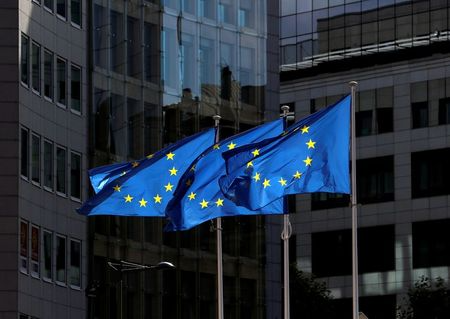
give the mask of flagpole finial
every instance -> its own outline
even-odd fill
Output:
[[[219,120],[220,122],[221,116],[219,115],[215,115],[214,114],[213,119],[215,122],[215,126],[218,126],[219,124]]]
[[[290,108],[288,105],[284,105],[280,107],[282,108],[281,109],[283,113],[283,116],[287,116],[288,113]]]
[[[350,81],[349,84],[350,87],[357,87],[358,83],[357,81]]]

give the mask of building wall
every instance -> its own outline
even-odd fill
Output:
[[[425,81],[444,80],[443,97],[447,98],[449,111],[449,54],[436,54],[428,57],[359,68],[351,68],[345,71],[332,73],[320,73],[315,76],[298,78],[281,83],[281,103],[294,103],[296,118],[300,118],[311,113],[311,101],[318,98],[331,97],[339,97],[350,92],[348,82],[354,80],[358,82],[357,92],[388,87],[393,87],[393,132],[357,137],[357,160],[392,155],[394,164],[394,197],[392,201],[363,204],[358,207],[358,227],[373,227],[385,225],[394,225],[394,269],[359,274],[360,297],[387,295],[396,295],[397,304],[401,305],[408,289],[422,275],[432,278],[441,277],[449,284],[449,263],[444,266],[420,268],[414,268],[413,263],[412,226],[413,222],[449,219],[449,194],[418,198],[412,198],[412,171],[411,152],[449,148],[449,116],[447,124],[439,125],[438,112],[429,102],[429,126],[412,130],[413,123],[411,109],[412,98],[416,95],[411,84]],[[351,210],[347,207],[319,210],[312,210],[312,197],[308,195],[297,195],[297,215],[291,217],[297,242],[297,265],[303,271],[312,272],[312,235],[319,232],[336,231],[351,228]],[[352,297],[352,280],[350,274],[321,278],[337,299]],[[366,108],[356,100],[357,111]],[[349,310],[348,318],[351,312],[350,302],[347,301]],[[390,314],[394,318],[394,306]],[[371,314],[362,309],[371,319]],[[429,88],[429,96],[434,89]],[[449,230],[444,240],[449,237]],[[374,243],[382,243],[376,239]],[[377,298],[372,298],[374,304]],[[384,235],[377,238],[384,239]]]
[[[19,80],[16,84],[20,99],[15,105],[19,113],[16,132],[20,134],[23,129],[28,130],[30,143],[34,134],[39,141],[39,164],[36,169],[37,180],[33,180],[33,164],[29,165],[29,176],[17,173],[17,201],[18,206],[16,225],[27,229],[27,234],[22,229],[21,233],[27,235],[27,248],[19,257],[18,292],[16,310],[22,317],[55,318],[82,318],[86,316],[86,303],[84,291],[87,277],[86,219],[74,212],[87,197],[86,175],[87,165],[87,80],[86,31],[87,27],[86,10],[86,3],[82,1],[81,26],[74,26],[75,15],[71,15],[71,1],[66,2],[66,19],[56,15],[56,6],[52,11],[44,7],[44,1],[21,1],[16,12],[18,16],[18,28],[14,33],[19,49],[17,53],[20,63],[21,51],[21,37],[26,36],[30,42],[39,45],[39,91],[32,90],[33,61],[30,55],[30,68],[28,85]],[[53,54],[52,82],[53,94],[45,91],[45,67],[44,60],[45,50]],[[46,278],[44,274],[45,257],[44,231],[49,232],[52,240],[50,249],[52,273]],[[57,58],[61,58],[67,63],[63,83],[59,82]],[[64,162],[58,164],[56,148],[62,148],[67,152]],[[79,87],[74,85],[77,72],[72,70],[72,65],[81,68],[81,83]],[[44,154],[45,141],[52,145],[53,155],[49,160]],[[81,88],[81,96],[78,103],[71,99],[77,96],[75,88]],[[33,148],[29,147],[29,163],[33,162]],[[47,168],[53,181],[46,182]],[[65,101],[64,106],[57,103],[58,97]],[[81,248],[81,258],[77,257],[79,245]],[[57,241],[66,241],[58,248]],[[20,161],[26,157],[22,151]],[[29,267],[21,267],[22,263],[27,263]],[[53,167],[49,167],[50,159],[53,163]],[[51,99],[44,97],[47,92]],[[24,222],[28,227],[20,225]]]

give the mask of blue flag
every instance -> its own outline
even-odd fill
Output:
[[[261,208],[286,195],[293,194],[318,192],[341,193],[350,194],[349,163],[350,96],[346,96],[335,104],[311,115],[294,124],[279,137],[266,140],[259,143],[248,145],[223,154],[227,167],[227,175],[222,176],[219,181],[221,189],[225,196],[240,206],[255,210]],[[252,163],[253,167],[247,167],[248,163]]]
[[[107,184],[112,181],[116,179],[133,169],[134,165],[142,163],[146,159],[141,159],[143,160],[139,160],[132,162],[126,162],[103,166],[97,167],[88,171],[90,182],[96,194]],[[152,155],[149,155],[148,158],[152,158]]]
[[[214,129],[209,129],[182,140],[140,161],[119,165],[116,169],[114,165],[99,168],[113,170],[104,172],[102,184],[97,186],[102,188],[98,193],[83,204],[77,211],[82,214],[91,215],[151,216],[164,216],[166,207],[174,192],[182,175],[190,166],[193,161],[203,152],[214,143]],[[98,169],[96,173],[100,178],[102,172]]]
[[[283,120],[277,120],[249,130],[245,132],[226,139],[213,146],[197,159],[193,163],[191,169],[185,173],[178,186],[173,198],[168,205],[166,214],[170,221],[164,230],[169,231],[186,230],[211,219],[227,216],[246,215],[273,214],[281,214],[284,212],[282,199],[275,201],[261,209],[254,211],[236,205],[225,197],[219,188],[218,181],[219,176],[226,174],[225,163],[221,154],[225,151],[233,150],[240,146],[279,135],[283,130]]]

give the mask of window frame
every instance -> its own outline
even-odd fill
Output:
[[[38,279],[40,279],[40,227],[34,224],[31,224],[31,233],[30,244],[31,242],[30,251],[30,273],[31,277]],[[34,237],[33,232],[36,228],[37,232],[36,239],[37,260],[33,259],[34,254],[33,254],[35,245],[33,244],[35,240]],[[34,267],[38,268],[36,269],[38,270],[34,270]]]
[[[77,115],[82,115],[82,70],[81,66],[77,65],[78,64],[71,63],[71,68],[70,89],[70,108],[71,112]],[[72,99],[73,101],[73,87],[74,89],[73,82],[73,70],[76,69],[79,71],[79,83],[78,87],[79,91],[79,110],[73,108]]]
[[[43,181],[42,185],[44,189],[50,192],[54,192],[55,190],[55,161],[54,163],[55,155],[55,146],[54,142],[45,138],[43,140]],[[46,184],[46,163],[51,162],[50,166],[51,176],[51,187],[47,185]],[[46,160],[46,143],[50,144],[50,149],[51,153],[50,160]]]
[[[28,221],[24,219],[20,219],[20,223],[19,246],[19,262],[20,260],[19,268],[20,272],[26,275],[29,275],[29,258],[28,260],[29,254],[29,227],[30,225]],[[25,236],[23,235],[25,230]]]
[[[53,14],[55,11],[55,2],[54,0],[50,0],[52,4],[52,8],[51,8],[46,5],[46,0],[43,1],[43,6],[45,10],[46,10],[50,13]]]
[[[20,159],[20,168],[21,178],[27,181],[30,181],[30,131],[28,128],[24,127],[21,126],[21,133],[20,131],[21,138]],[[23,144],[24,144],[23,140],[24,136],[24,132],[26,132],[26,145],[25,150],[27,154],[26,157],[25,163],[26,175],[22,174],[24,158],[23,157]]]
[[[69,238],[69,268],[68,285],[69,285],[71,289],[80,290],[81,290],[82,284],[82,241],[78,239],[73,238]],[[72,269],[72,243],[78,243],[79,245],[79,270],[78,274],[79,280],[79,285],[72,284],[71,277],[72,277],[71,273]]]
[[[62,107],[60,108],[66,109],[68,104],[68,81],[67,77],[68,73],[67,67],[68,63],[66,59],[62,58],[61,56],[57,56],[56,59],[56,95],[55,99],[57,106]],[[64,62],[64,103],[61,103],[60,92],[60,83],[59,72],[60,72],[58,63],[60,62]]]
[[[82,0],[74,0],[70,0],[70,17],[71,25],[76,28],[81,29],[82,29],[83,22],[82,24],[83,17],[82,12]],[[73,5],[75,1],[79,2],[78,3],[79,11],[79,19],[80,23],[78,23],[74,22],[72,17],[73,15],[73,10],[72,12]]]
[[[21,47],[20,54],[21,52],[20,69],[21,69],[20,76],[20,81],[22,85],[28,89],[30,88],[30,65],[31,67],[30,60],[30,37],[23,33],[21,33]],[[25,63],[26,61],[26,72],[25,74],[26,78],[26,82],[23,81],[23,69],[24,55],[23,48],[24,50],[24,45],[23,40],[26,39],[26,52],[25,54],[26,58]]]
[[[39,186],[41,186],[41,136],[36,133],[32,132],[31,133],[31,142],[30,146],[31,150],[30,157],[30,179],[33,184]],[[38,174],[37,181],[35,179],[33,175],[34,163],[33,153],[34,151],[34,138],[38,138],[38,142],[37,147],[38,147],[37,156],[37,170]]]
[[[30,63],[31,72],[31,86],[32,92],[39,96],[41,96],[42,87],[41,82],[42,78],[41,65],[41,45],[37,42],[33,40],[31,42],[31,53],[30,51],[31,59],[30,58],[31,64]],[[38,86],[37,90],[34,86],[33,63],[33,50],[35,47],[39,50],[37,51],[38,55],[37,60],[38,72]]]
[[[63,0],[64,4],[64,16],[59,13],[58,10],[58,1],[60,0],[56,0],[56,4],[55,2],[56,7],[55,11],[57,18],[58,18],[66,22],[67,21],[68,9],[68,5],[67,0]]]
[[[53,102],[55,98],[54,81],[55,64],[54,62],[55,58],[55,54],[51,51],[45,48],[44,49],[44,66],[43,81],[44,85],[43,94],[44,99],[49,100],[47,101]],[[51,59],[50,72],[50,96],[46,95],[46,54],[50,54]]]

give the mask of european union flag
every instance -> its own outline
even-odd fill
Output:
[[[103,175],[103,180],[99,180],[101,189],[98,193],[83,204],[77,211],[82,214],[89,215],[111,215],[134,216],[164,216],[166,207],[174,192],[179,180],[182,175],[199,155],[214,144],[214,129],[210,129],[184,139],[179,142],[141,160],[125,164],[101,167],[96,173],[100,179]],[[111,170],[110,172],[106,171],[102,174],[101,169]]]
[[[191,169],[185,173],[178,186],[173,198],[169,203],[166,212],[166,214],[170,221],[165,229],[166,231],[185,230],[189,229],[211,219],[227,216],[244,215],[275,214],[280,214],[284,213],[283,204],[283,199],[276,200],[267,206],[256,211],[253,211],[236,205],[225,197],[219,188],[218,181],[219,176],[226,174],[225,163],[221,155],[225,151],[232,151],[240,146],[279,135],[283,130],[283,120],[277,120],[249,130],[245,132],[226,139],[213,146],[197,159],[193,163]],[[246,167],[253,167],[250,162]]]
[[[346,96],[335,104],[311,115],[294,124],[279,137],[246,146],[223,154],[227,167],[227,175],[222,176],[219,181],[221,189],[226,196],[238,205],[254,210],[259,209],[286,195],[293,194],[318,192],[341,193],[350,194],[349,168],[350,116],[351,96]],[[247,167],[248,163],[252,163],[253,167]]]
[[[97,167],[88,171],[90,181],[95,193],[98,193],[105,185],[119,177],[125,174],[134,168],[134,166],[138,165],[146,159],[141,159],[143,160],[139,160],[131,162],[126,162],[103,166]],[[149,155],[148,158],[152,158],[152,155]]]

